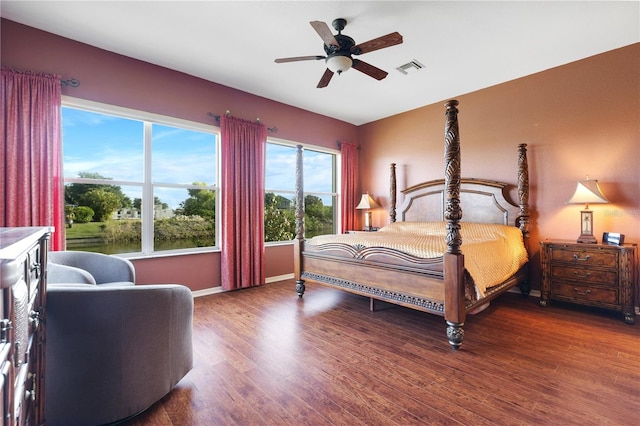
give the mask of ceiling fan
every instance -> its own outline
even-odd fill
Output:
[[[346,19],[339,18],[332,21],[332,25],[339,34],[333,35],[328,25],[321,21],[310,21],[311,25],[324,42],[324,49],[327,56],[306,56],[275,59],[275,63],[280,63],[311,60],[326,60],[327,68],[316,88],[322,88],[328,85],[334,73],[340,74],[348,69],[353,68],[378,80],[384,79],[389,73],[358,59],[354,59],[351,55],[358,55],[403,43],[403,38],[397,31],[357,45],[352,38],[341,33],[347,23]]]

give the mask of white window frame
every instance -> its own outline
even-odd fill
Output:
[[[336,204],[334,214],[334,227],[337,233],[341,228],[341,214],[340,214],[342,202],[341,187],[341,154],[339,150],[298,142],[272,137],[267,137],[267,143],[269,143],[291,147],[295,149],[301,145],[303,149],[303,157],[305,150],[309,150],[324,153],[335,155],[335,171],[336,193],[316,192],[303,191],[303,198],[307,195],[328,196],[335,196]],[[263,199],[266,193],[271,192],[281,194],[289,194],[295,198],[295,190],[285,190],[273,188],[267,188],[265,184]],[[289,245],[293,243],[293,240],[289,241],[281,241],[265,242],[265,246]],[[266,183],[266,145],[265,148],[265,163],[264,170]]]
[[[158,187],[188,189],[205,189],[215,191],[216,197],[215,246],[156,251],[153,250],[153,214],[142,214],[142,231],[141,252],[123,253],[117,255],[126,258],[139,258],[173,256],[177,255],[220,251],[220,219],[221,189],[219,183],[221,179],[221,164],[220,127],[143,111],[86,100],[62,95],[62,106],[134,120],[142,121],[144,126],[143,167],[143,182],[136,182],[113,180],[104,180],[63,177],[64,183],[79,183],[136,186],[142,188],[142,212],[153,212],[154,188]],[[187,130],[197,131],[216,135],[217,171],[217,184],[204,186],[175,184],[152,181],[151,153],[152,143],[152,135],[151,128],[153,124],[177,127]]]

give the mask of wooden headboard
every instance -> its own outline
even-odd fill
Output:
[[[529,191],[528,165],[526,144],[519,144],[518,149],[518,163],[517,178],[518,206],[508,200],[506,194],[513,186],[509,184],[495,181],[469,178],[456,179],[456,189],[459,182],[459,204],[462,208],[462,221],[473,222],[502,224],[519,227],[525,238],[529,237],[530,216],[528,203]],[[413,186],[402,191],[405,196],[404,200],[399,210],[400,221],[446,221],[447,197],[451,195],[451,191],[447,187],[447,179],[439,179],[426,182]],[[391,222],[396,222],[396,165],[392,162],[390,173],[390,194],[391,204],[389,212]]]
[[[520,213],[519,207],[508,201],[504,195],[511,185],[499,182],[477,179],[460,179],[460,204],[463,210],[462,221],[467,222],[494,223],[517,226],[517,219]],[[399,210],[399,221],[445,221],[444,214],[446,206],[446,189],[444,179],[439,179],[418,184],[402,191],[405,196],[403,203]]]

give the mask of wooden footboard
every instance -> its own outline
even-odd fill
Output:
[[[375,299],[443,316],[446,320],[448,341],[453,349],[459,349],[463,341],[466,313],[517,285],[524,285],[528,280],[528,266],[524,266],[513,276],[504,282],[487,290],[486,295],[480,300],[465,298],[465,290],[469,285],[468,274],[465,274],[465,258],[461,251],[462,239],[460,231],[464,204],[468,203],[473,211],[482,211],[481,221],[519,226],[526,242],[529,230],[528,179],[526,144],[518,145],[518,205],[509,202],[505,196],[508,185],[498,182],[473,179],[462,179],[460,175],[460,142],[457,115],[457,100],[446,102],[445,149],[445,179],[417,185],[404,191],[406,197],[400,214],[405,221],[410,206],[419,206],[417,217],[408,220],[431,220],[424,216],[433,214],[446,222],[446,253],[438,259],[421,259],[396,250],[377,247],[369,248],[338,243],[318,245],[304,244],[304,203],[302,175],[303,149],[298,145],[296,167],[296,237],[294,241],[296,291],[301,298],[305,290],[305,281],[316,282]],[[391,193],[390,222],[396,221],[395,190],[395,164],[391,165]],[[470,220],[477,221],[478,217],[473,215]]]

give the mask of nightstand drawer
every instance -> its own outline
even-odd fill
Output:
[[[577,267],[572,267],[552,265],[552,279],[567,279],[580,282],[585,282],[598,284],[606,286],[615,287],[618,285],[618,278],[616,270],[598,269],[588,269]]]
[[[617,267],[617,252],[601,252],[554,249],[552,252],[551,262],[569,262],[587,266],[599,266],[615,268]]]
[[[617,305],[619,303],[618,292],[617,288],[606,288],[582,286],[563,282],[555,282],[551,292],[551,297],[575,302],[595,302],[613,305]]]

